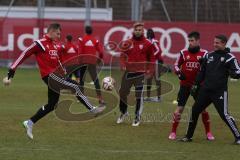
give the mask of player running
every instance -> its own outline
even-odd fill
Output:
[[[170,132],[169,139],[171,140],[175,140],[176,138],[176,133],[181,117],[182,112],[184,111],[184,107],[189,97],[191,88],[195,81],[196,76],[200,69],[200,61],[207,53],[207,51],[200,48],[200,34],[197,32],[192,32],[188,35],[189,47],[189,48],[180,52],[180,56],[178,58],[175,63],[175,72],[180,80],[180,87],[177,98],[178,104],[177,108],[173,114],[172,127],[171,134]],[[205,129],[206,135],[208,140],[214,140],[214,136],[212,134],[210,130],[210,121],[208,112],[204,110],[202,113],[202,119]],[[196,99],[195,95],[193,98]]]
[[[99,99],[99,105],[100,103],[103,107],[105,103],[102,97],[99,81],[97,70],[97,66],[96,64],[100,62],[98,61],[103,61],[103,48],[99,40],[95,39],[92,35],[93,30],[91,26],[87,26],[85,27],[85,31],[86,35],[85,36],[81,38],[80,36],[79,41],[79,54],[81,57],[80,77],[80,82],[81,90],[84,94],[84,87],[85,75],[87,69],[94,83],[98,99]]]
[[[61,55],[61,61],[63,65],[64,63],[64,66],[68,66],[68,63],[70,63],[71,63],[73,59],[78,57],[79,56],[78,53],[78,49],[77,45],[75,45],[72,41],[73,38],[72,35],[67,35],[65,39],[66,40],[65,44],[61,45],[61,51],[60,49]],[[76,80],[79,84],[80,80],[80,72],[78,68],[76,67],[78,69],[74,69],[74,71],[70,71],[72,70],[70,68],[68,72],[68,67],[66,68],[68,73],[70,72],[73,72],[68,75],[70,79],[72,77],[72,73],[73,73],[76,78]],[[70,65],[72,64],[69,64]]]

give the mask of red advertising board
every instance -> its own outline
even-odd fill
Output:
[[[240,24],[207,23],[188,23],[170,22],[172,23],[154,21],[152,22],[145,22],[145,29],[153,28],[157,38],[160,42],[160,46],[162,50],[165,63],[173,64],[178,54],[181,49],[187,48],[188,44],[187,39],[187,34],[191,31],[199,31],[201,34],[201,47],[210,51],[213,49],[213,40],[215,35],[220,34],[224,34],[229,37],[228,46],[232,49],[232,53],[240,60]],[[42,20],[34,19],[19,19],[9,18],[4,20],[0,18],[0,60],[13,60],[35,39],[40,38],[45,27],[52,22],[59,22],[62,26],[62,42],[67,34],[73,35],[74,40],[77,41],[77,38],[84,35],[84,22],[75,20],[56,20],[58,21],[47,19]],[[125,21],[93,21],[92,25],[94,29],[94,36],[102,42],[105,46],[105,63],[109,64],[110,58],[118,55],[117,48],[113,50],[108,50],[108,45],[113,43],[117,45],[122,41],[132,36],[132,26],[133,22]],[[29,60],[34,62],[34,57]]]

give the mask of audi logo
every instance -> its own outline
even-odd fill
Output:
[[[187,33],[183,30],[180,28],[174,27],[166,29],[165,29],[158,27],[154,27],[152,28],[155,33],[160,33],[161,35],[159,40],[160,44],[160,47],[162,51],[162,55],[174,59],[178,57],[178,54],[176,53],[171,53],[170,51],[173,44],[172,42],[171,35],[172,34],[178,34],[183,37],[185,44],[186,45],[181,48],[187,48],[188,46],[188,42]],[[116,47],[118,45],[114,42],[109,40],[114,33],[121,32],[123,33],[122,40],[123,41],[127,40],[127,39],[131,38],[133,30],[133,28],[128,29],[128,28],[121,26],[115,26],[117,27],[112,27],[112,28],[108,30],[104,37],[104,43],[105,47],[109,52],[110,54],[114,56],[119,55],[119,51],[115,50],[112,50],[113,45],[114,46]],[[146,29],[144,29],[145,34],[146,33]]]
[[[187,68],[200,68],[200,63],[198,62],[187,62],[186,65]]]

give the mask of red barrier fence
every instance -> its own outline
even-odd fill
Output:
[[[160,42],[160,46],[163,52],[164,59],[165,63],[173,64],[178,53],[182,49],[188,47],[187,34],[191,31],[199,31],[201,34],[201,47],[210,51],[213,49],[213,42],[214,36],[221,33],[229,37],[228,46],[232,49],[232,53],[240,60],[240,24],[205,23],[184,23],[174,22],[170,23],[153,21],[154,22],[145,22],[145,29],[152,27],[155,32],[157,38]],[[9,18],[4,20],[0,18],[0,60],[11,60],[16,58],[34,39],[38,39],[43,32],[43,28],[52,22],[59,22],[62,26],[62,41],[67,34],[72,34],[75,42],[79,36],[83,36],[84,32],[84,21],[68,20],[52,20],[46,19],[42,20],[34,19],[19,19]],[[92,23],[95,37],[107,46],[108,42],[119,44],[123,40],[131,36],[132,32],[132,22],[122,21],[104,22],[106,21],[93,21]],[[117,49],[109,51],[106,46],[104,62],[108,64],[112,55],[117,55]],[[32,58],[27,62],[34,62],[34,58]]]

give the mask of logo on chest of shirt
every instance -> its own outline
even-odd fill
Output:
[[[200,68],[200,63],[198,62],[186,62],[186,65],[187,69],[195,69]]]
[[[222,62],[226,61],[225,60],[225,57],[221,57],[220,60]]]
[[[57,57],[58,55],[58,54],[57,50],[49,50],[49,55],[52,57]]]
[[[143,45],[141,45],[143,44],[139,45],[139,49],[142,50],[143,49]]]
[[[197,56],[197,60],[200,60],[202,57],[203,56]]]

